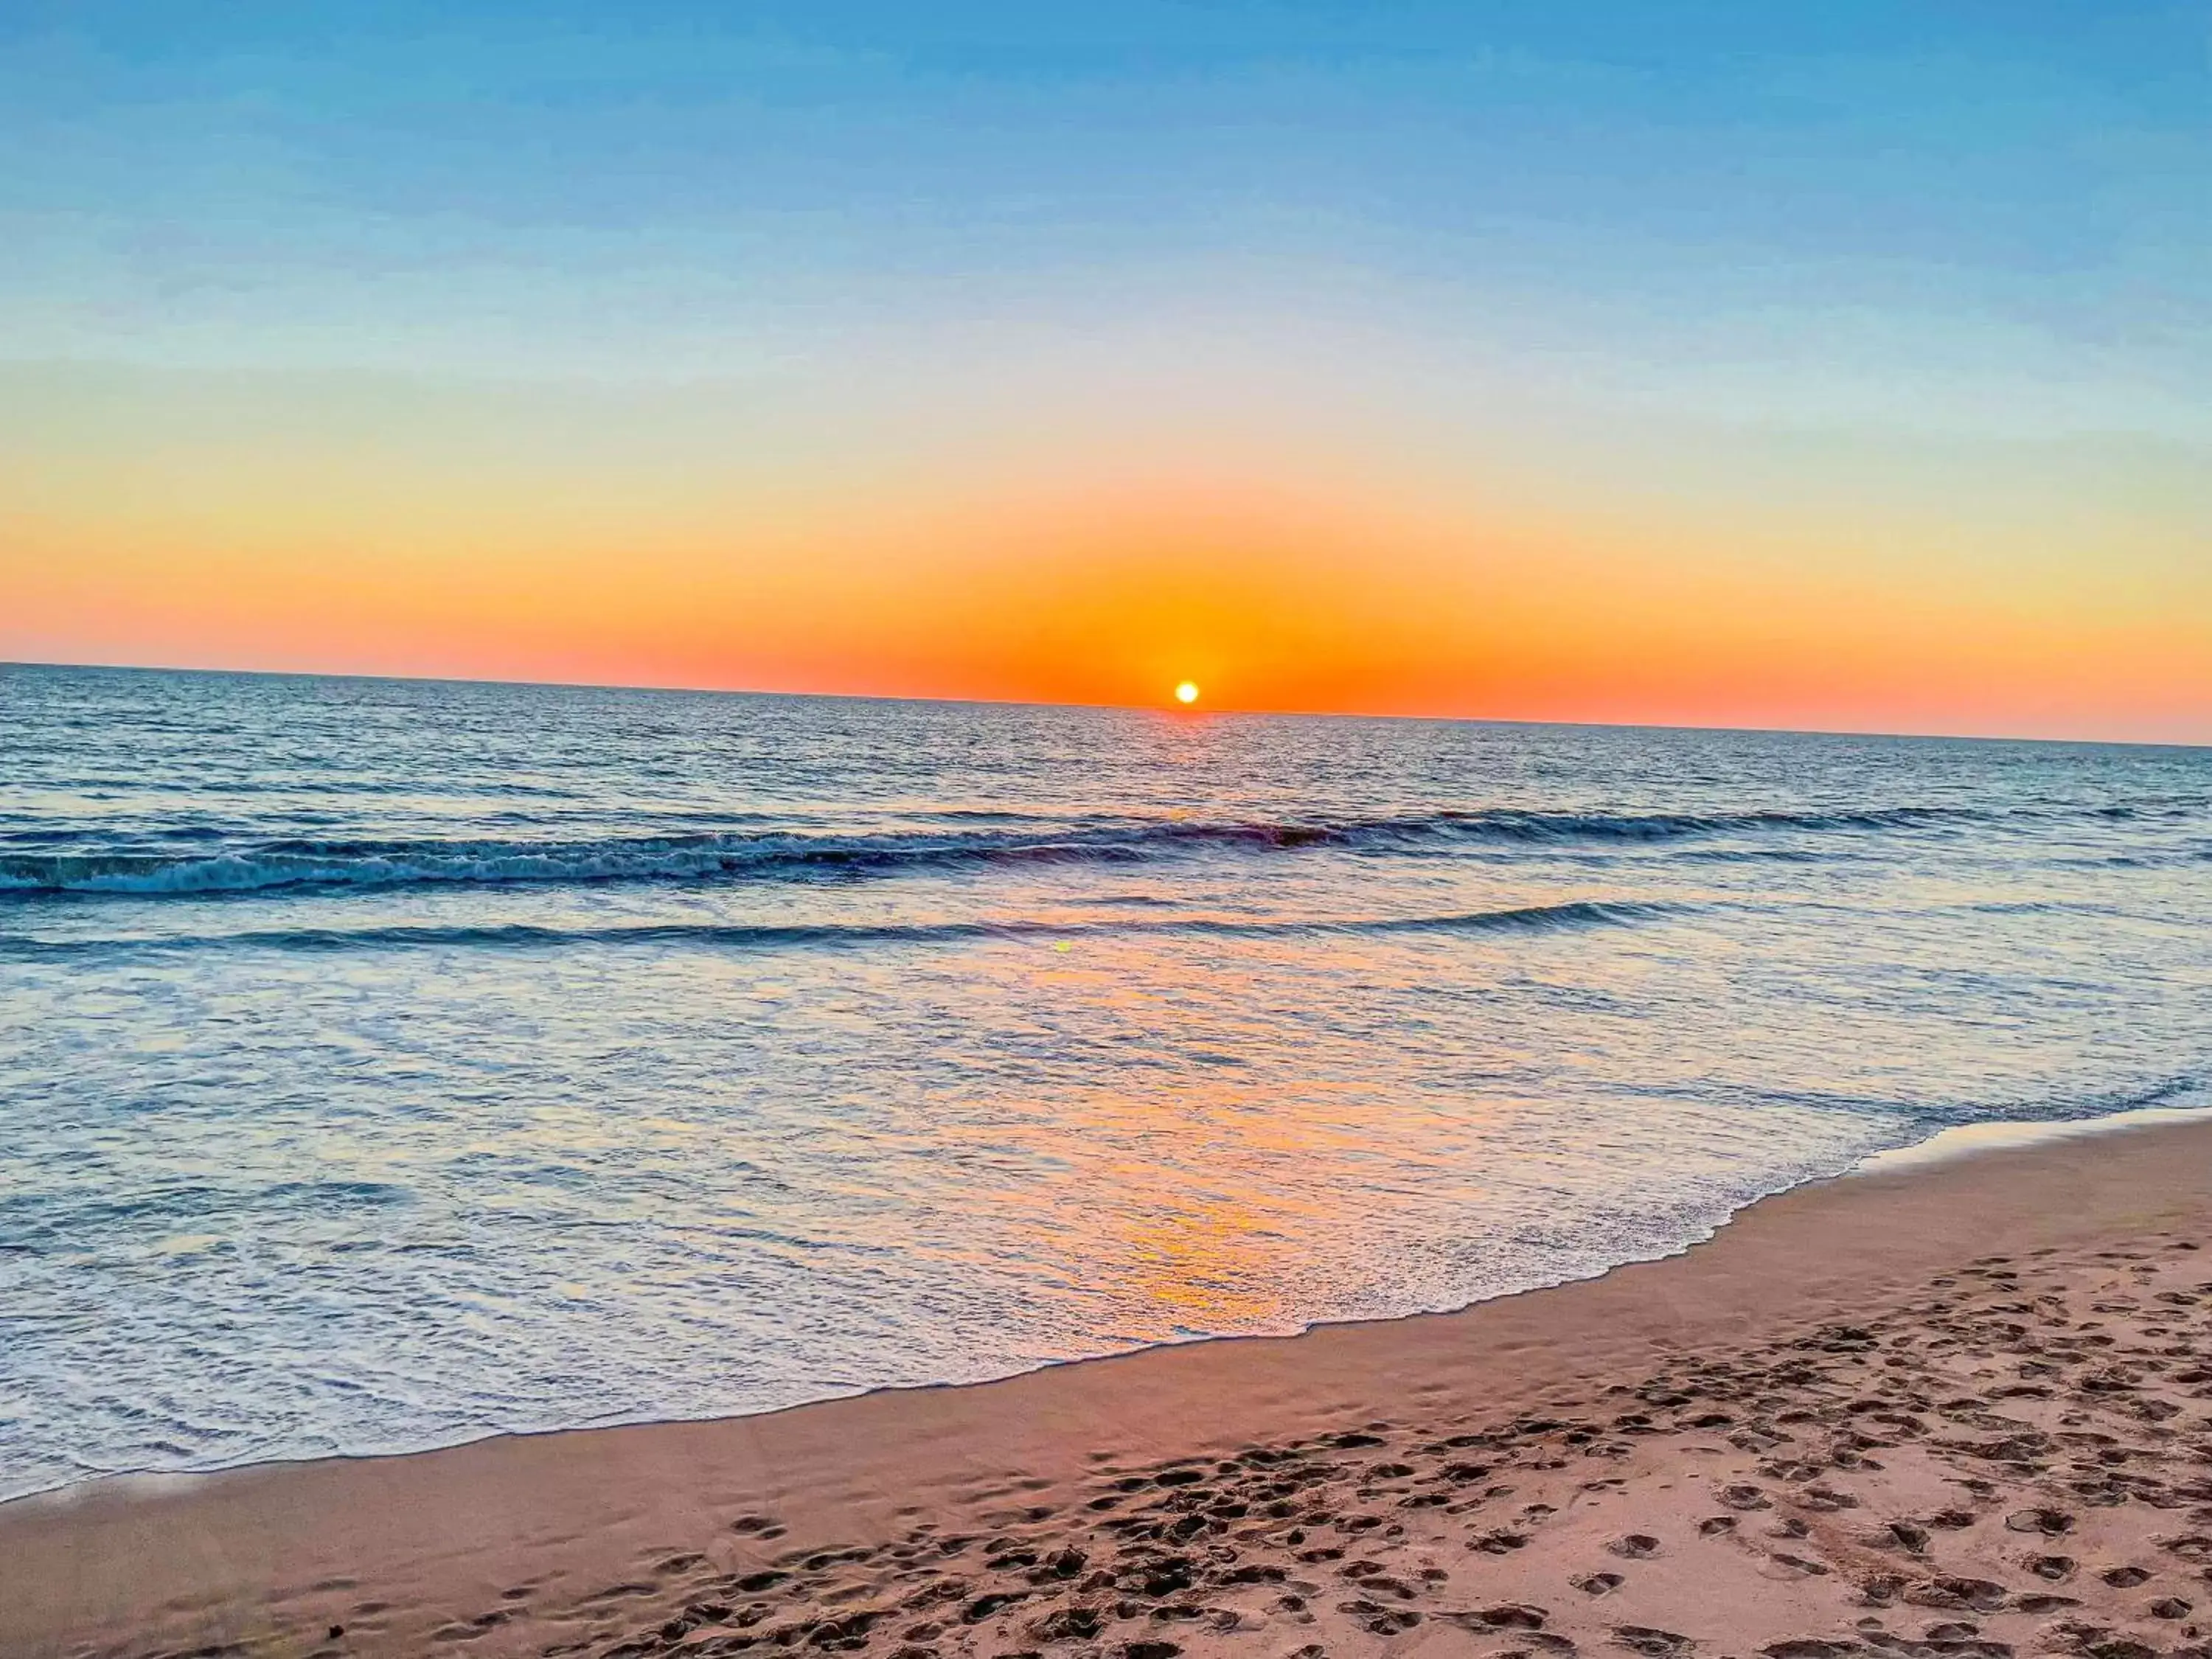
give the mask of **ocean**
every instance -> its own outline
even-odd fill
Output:
[[[971,1380],[1146,1345],[1447,1309],[1683,1249],[1748,1201],[1958,1127],[2212,1104],[2212,750],[1130,711],[276,676],[0,667],[0,1496],[106,1474],[428,1448],[509,1431],[748,1413],[882,1386]]]

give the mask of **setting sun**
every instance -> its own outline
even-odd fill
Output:
[[[1194,704],[1200,695],[1200,688],[1194,681],[1185,680],[1176,685],[1174,695],[1177,702],[1184,705]]]

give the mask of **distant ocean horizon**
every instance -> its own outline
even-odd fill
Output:
[[[342,681],[551,691],[580,691],[1001,708],[1086,710],[1105,713],[1170,713],[1190,716],[1429,722],[1500,726],[1872,738],[2212,750],[2212,738],[2010,731],[1660,720],[1623,720],[1436,711],[1218,706],[1208,697],[1195,708],[1177,708],[1167,687],[1157,701],[1088,702],[933,693],[778,689],[771,686],[714,685],[674,682],[633,684],[619,680],[507,678],[473,674],[227,666],[184,663],[102,662],[0,659],[0,672],[30,672],[204,676],[251,679]]]
[[[755,1412],[876,1387],[969,1380],[1155,1344],[1454,1308],[1682,1249],[1751,1200],[1960,1127],[2212,1104],[2212,750],[2172,745],[1162,711],[432,680],[0,665],[0,1497],[113,1474],[420,1449],[507,1431]]]

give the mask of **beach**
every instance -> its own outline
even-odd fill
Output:
[[[95,1484],[0,1505],[0,1650],[10,1655],[714,1655],[762,1650],[946,1656],[1642,1652],[1647,1656],[2082,1653],[2106,1659],[2197,1650],[2212,1621],[2212,1366],[2206,1365],[2212,1128],[2195,1123],[2124,1129],[1834,1180],[1761,1201],[1684,1255],[1446,1314],[1160,1348],[971,1387],[889,1391],[745,1419],[501,1438],[426,1454]]]
[[[760,1414],[883,1389],[969,1382],[1159,1346],[1451,1310],[1679,1252],[1756,1200],[1965,1128],[2210,1105],[2212,751],[2051,744],[1219,714],[279,676],[20,667],[0,673],[12,744],[0,844],[0,1501],[113,1477],[424,1451],[502,1435]]]

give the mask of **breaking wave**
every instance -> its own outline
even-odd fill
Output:
[[[1757,811],[1720,815],[1561,813],[1514,811],[1446,812],[1412,817],[1299,823],[1121,822],[1002,831],[958,830],[872,835],[700,834],[558,841],[276,841],[214,852],[0,853],[0,896],[64,894],[186,896],[307,887],[385,887],[436,884],[672,882],[896,874],[904,871],[1008,861],[1134,861],[1209,848],[1265,852],[1327,847],[1417,852],[1424,843],[1638,843],[1734,836],[1936,830],[1988,819],[1986,812],[1936,806],[1835,812]]]
[[[304,928],[139,939],[41,939],[0,934],[0,959],[236,948],[317,951],[419,947],[556,948],[580,944],[614,945],[688,945],[726,949],[953,943],[974,940],[1039,939],[1056,941],[1131,935],[1253,938],[1542,931],[1631,925],[1690,912],[1698,906],[1652,902],[1573,901],[1476,912],[1393,917],[1285,921],[1205,916],[1058,923],[1042,921],[787,924],[645,923],[592,927],[563,927],[523,924],[496,926],[397,926],[362,928]]]

